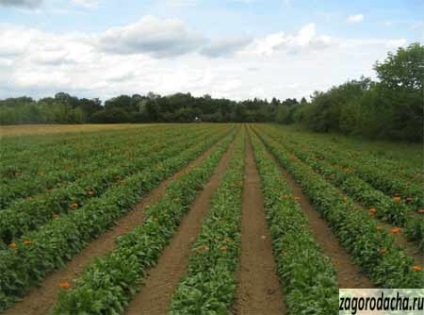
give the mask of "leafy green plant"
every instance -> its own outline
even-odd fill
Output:
[[[354,202],[340,193],[337,189],[316,173],[308,166],[287,151],[284,147],[268,137],[263,133],[257,134],[281,164],[293,175],[315,207],[329,223],[332,229],[342,244],[352,256],[353,259],[370,278],[375,284],[381,287],[391,287],[406,288],[423,287],[424,279],[422,271],[413,269],[414,262],[412,258],[407,255],[403,249],[395,245],[392,236],[377,229],[375,222],[369,218],[368,214],[361,211],[357,211]],[[386,249],[387,253],[381,250]]]
[[[70,314],[91,313],[112,314],[123,313],[126,305],[139,288],[142,280],[146,275],[147,270],[155,264],[161,252],[172,237],[185,213],[189,210],[190,205],[194,200],[198,191],[212,174],[214,169],[228,146],[230,139],[223,142],[217,150],[198,166],[184,174],[169,185],[161,199],[146,209],[147,218],[144,224],[125,234],[117,240],[115,249],[103,258],[99,259],[85,270],[82,276],[75,281],[74,287],[66,291],[62,291],[55,309],[56,314]]]
[[[183,314],[230,314],[230,308],[234,299],[236,286],[235,271],[238,265],[241,201],[243,187],[244,165],[244,136],[239,138],[228,168],[219,187],[212,198],[208,215],[203,221],[201,231],[193,246],[189,264],[187,274],[180,282],[173,296],[170,311],[172,315]]]
[[[338,303],[338,287],[335,269],[328,257],[322,253],[310,230],[307,219],[300,208],[299,204],[277,166],[267,154],[263,145],[258,139],[256,135],[252,134],[252,142],[261,179],[268,224],[271,234],[274,255],[277,263],[277,272],[285,292],[285,300],[290,314],[301,314],[309,309],[314,310],[314,314],[331,314],[336,312]]]

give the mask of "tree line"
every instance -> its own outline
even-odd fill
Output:
[[[424,79],[424,47],[416,42],[405,48],[400,48],[394,53],[389,53],[385,60],[374,65],[378,80],[374,81],[369,78],[362,77],[357,80],[351,80],[324,92],[314,92],[309,101],[303,98],[299,101],[295,98],[280,100],[275,98],[271,100],[255,98],[251,100],[235,101],[223,98],[213,98],[208,95],[196,98],[189,93],[179,93],[163,96],[150,92],[146,95],[122,95],[106,100],[103,105],[99,99],[80,98],[61,92],[52,97],[48,97],[37,100],[27,97],[10,98],[0,101],[0,125],[49,123],[54,124],[107,123],[192,122],[196,121],[213,122],[275,122],[283,124],[299,124],[311,130],[319,132],[334,132],[350,135],[358,135],[370,138],[415,141],[423,141]]]

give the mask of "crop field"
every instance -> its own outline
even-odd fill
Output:
[[[418,145],[360,141],[340,136],[322,135],[271,124],[148,124],[142,125],[41,127],[37,126],[2,129],[0,179],[0,314],[179,314],[338,314],[338,288],[424,288],[423,256],[424,252],[424,181],[422,148]]]

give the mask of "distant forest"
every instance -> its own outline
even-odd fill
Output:
[[[205,122],[274,122],[284,124],[300,124],[311,130],[319,132],[336,132],[348,135],[357,135],[371,138],[410,141],[423,141],[424,93],[424,46],[416,42],[405,48],[400,48],[394,53],[389,53],[385,60],[374,65],[378,81],[363,77],[358,80],[352,80],[323,92],[314,92],[309,101],[304,98],[300,100],[293,98],[282,100],[274,98],[270,100],[256,98],[238,102],[223,98],[217,99],[210,96],[195,97],[190,94],[179,93],[167,96],[161,96],[151,92],[146,95],[121,95],[102,102],[98,98],[92,99],[80,98],[61,92],[52,97],[41,98],[37,101],[29,97],[8,98],[0,101],[0,125],[25,124],[137,123],[162,122],[193,122],[197,120]]]

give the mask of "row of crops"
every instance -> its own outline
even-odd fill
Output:
[[[230,125],[192,125],[188,126],[155,126],[110,133],[103,141],[99,133],[55,139],[41,140],[46,151],[33,143],[26,149],[8,142],[1,169],[6,199],[2,200],[0,214],[0,310],[5,310],[25,295],[53,271],[64,267],[70,259],[132,209],[134,205],[162,182],[180,170],[186,170],[168,185],[163,195],[145,208],[145,222],[116,239],[114,250],[87,265],[83,273],[63,284],[53,309],[56,314],[123,314],[178,229],[181,222],[226,152],[230,152],[228,165],[212,198],[199,233],[192,242],[190,257],[185,275],[180,279],[169,304],[170,314],[232,314],[237,296],[237,273],[241,248],[240,236],[246,148],[251,145],[259,173],[267,222],[271,238],[277,276],[284,294],[284,302],[289,314],[333,314],[337,308],[339,285],[335,266],[313,235],[308,220],[282,171],[286,169],[296,181],[314,208],[327,223],[352,260],[377,288],[424,288],[424,275],[420,264],[395,242],[395,234],[405,236],[417,250],[423,249],[424,224],[422,215],[423,201],[420,181],[415,179],[416,166],[377,156],[356,156],[356,152],[340,144],[340,149],[332,145],[270,125],[252,125],[245,127]],[[380,228],[379,222],[391,224],[394,229],[388,232]],[[194,167],[185,168],[206,152],[204,158]],[[24,178],[37,178],[38,184],[26,184]],[[33,154],[40,155],[28,164],[24,162]],[[398,171],[389,173],[396,166]]]
[[[2,245],[0,252],[0,309],[6,308],[23,296],[53,270],[64,266],[69,259],[84,248],[88,243],[114,224],[116,220],[126,214],[140,199],[164,180],[184,167],[218,142],[228,143],[234,135],[234,127],[228,125],[215,127],[208,126],[199,128],[185,127],[157,131],[146,128],[130,131],[122,135],[114,135],[114,140],[108,149],[99,148],[106,157],[114,159],[114,151],[118,152],[131,150],[131,155],[118,164],[111,161],[102,172],[102,164],[96,172],[85,172],[76,177],[74,182],[68,181],[66,185],[43,191],[36,195],[22,199],[21,195],[12,202],[13,206],[0,210]],[[91,151],[91,147],[87,147],[81,144],[81,139],[75,138],[66,150],[83,150],[82,146]],[[62,143],[52,143],[51,146],[63,152]],[[99,135],[95,134],[91,140],[100,142]],[[23,162],[16,158],[16,168]],[[38,168],[40,163],[38,158],[33,167]],[[53,160],[52,164],[61,163],[61,159]],[[11,186],[15,183],[12,179]]]

